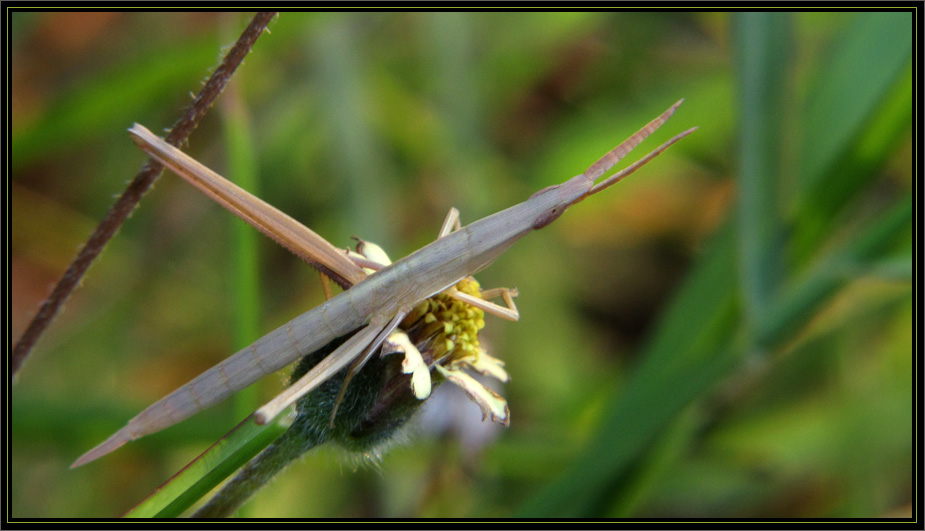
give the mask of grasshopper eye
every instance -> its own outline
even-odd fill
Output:
[[[533,221],[532,228],[536,230],[543,228],[555,220],[565,211],[568,206],[568,203],[563,202],[556,205],[544,212]]]

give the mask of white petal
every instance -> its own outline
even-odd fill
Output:
[[[420,352],[410,340],[406,333],[400,330],[395,330],[387,339],[384,344],[395,352],[403,352],[405,355],[402,365],[402,371],[406,374],[412,374],[411,383],[412,390],[417,398],[421,400],[426,398],[430,395],[432,388],[432,384],[429,369]]]
[[[358,252],[363,256],[368,259],[383,265],[389,265],[392,263],[389,257],[381,247],[371,242],[362,240],[358,240]]]
[[[398,329],[394,331],[384,340],[380,350],[382,357],[392,354],[399,353],[405,354],[406,350],[405,344],[411,343],[408,337],[402,330]]]
[[[480,349],[478,359],[467,358],[466,360],[473,369],[482,374],[493,377],[502,382],[508,382],[510,377],[503,367],[505,363],[499,359],[489,355],[484,350]]]
[[[430,396],[432,389],[432,383],[429,370],[427,369],[426,365],[423,365],[416,369],[412,375],[411,386],[416,398],[423,400]]]
[[[471,376],[461,370],[451,368],[449,369],[436,365],[441,374],[450,381],[464,390],[471,400],[479,406],[483,414],[483,420],[487,417],[506,426],[509,425],[509,409],[505,399],[476,380]]]

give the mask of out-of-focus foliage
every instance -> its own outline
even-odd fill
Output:
[[[478,278],[484,286],[517,286],[520,323],[489,319],[483,339],[514,378],[504,391],[513,412],[508,430],[478,423],[480,412],[466,401],[434,397],[405,443],[389,451],[377,467],[324,448],[310,454],[244,507],[249,516],[368,517],[564,516],[637,517],[870,517],[910,515],[912,495],[912,15],[908,13],[622,13],[283,13],[260,40],[189,144],[187,151],[223,174],[254,173],[259,195],[342,247],[354,234],[380,243],[396,258],[430,242],[451,205],[469,222],[522,200],[537,189],[572,177],[680,97],[687,102],[639,154],[689,126],[701,128],[626,182],[569,210],[560,220],[519,243]],[[282,377],[268,377],[246,398],[213,409],[74,471],[67,465],[142,409],[255,337],[324,300],[314,271],[262,236],[252,251],[232,251],[241,222],[168,173],[147,196],[35,349],[14,387],[10,404],[12,518],[116,516],[129,509],[281,387]],[[16,337],[102,215],[144,159],[124,131],[135,120],[157,132],[170,125],[250,17],[243,13],[20,13],[12,14],[12,337]],[[238,295],[256,260],[260,301]]]

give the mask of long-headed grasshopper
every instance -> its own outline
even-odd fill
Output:
[[[554,221],[571,205],[605,189],[630,174],[696,128],[682,132],[636,162],[602,181],[595,182],[673,114],[682,99],[588,168],[584,173],[534,193],[526,201],[460,228],[458,213],[452,208],[436,241],[369,275],[362,268],[377,265],[364,257],[353,258],[289,217],[232,184],[137,124],[129,130],[136,144],[206,194],[313,265],[347,290],[288,322],[202,374],[141,412],[111,437],[79,458],[72,466],[80,466],[118,448],[126,442],[173,425],[214,404],[272,372],[350,332],[357,330],[348,340],[255,414],[256,422],[263,423],[351,363],[351,374],[359,369],[417,304],[440,292],[506,318],[518,318],[508,291],[495,292],[505,297],[508,307],[492,304],[454,289],[457,283],[491,264],[521,237]]]

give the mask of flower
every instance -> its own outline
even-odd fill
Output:
[[[490,355],[479,345],[478,333],[484,326],[484,311],[442,293],[424,301],[405,318],[398,329],[385,341],[382,354],[404,353],[403,372],[412,375],[411,387],[416,397],[422,400],[428,397],[432,387],[431,383],[432,369],[438,377],[437,382],[449,381],[463,389],[469,398],[479,406],[485,418],[505,425],[509,424],[510,414],[506,400],[498,394],[472,377],[467,371],[472,370],[505,382],[510,379],[502,361]],[[481,290],[478,282],[472,277],[466,277],[454,286],[461,292],[481,299]]]
[[[423,400],[429,397],[433,387],[432,371],[436,371],[437,384],[447,380],[463,389],[469,398],[481,408],[484,417],[508,426],[510,415],[508,405],[504,398],[472,377],[467,371],[472,370],[505,382],[510,379],[501,360],[491,356],[480,346],[478,334],[485,325],[483,310],[456,299],[445,293],[439,293],[418,304],[382,345],[381,356],[398,353],[403,353],[402,374],[411,374],[411,389],[416,399]],[[358,239],[357,254],[385,266],[392,262],[378,245]],[[454,286],[455,290],[477,298],[482,298],[481,285],[472,277],[466,277]]]

